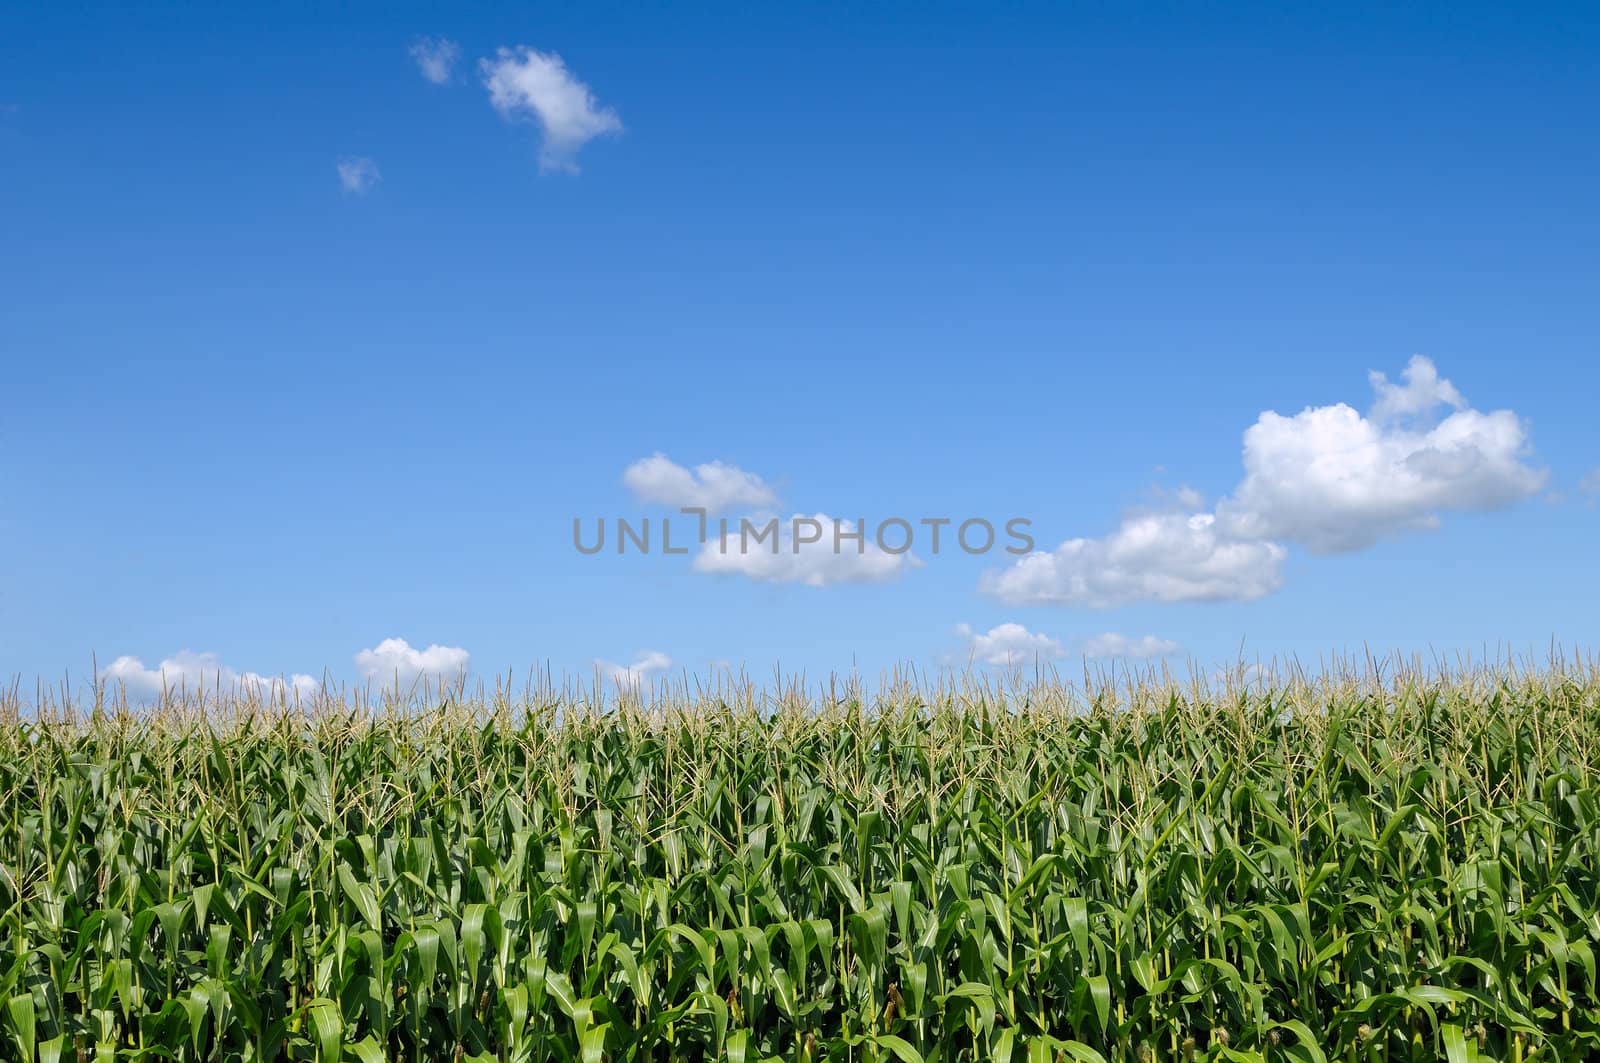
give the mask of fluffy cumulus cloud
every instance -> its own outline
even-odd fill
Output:
[[[705,462],[691,469],[679,465],[660,452],[631,464],[623,473],[623,483],[640,501],[676,507],[698,507],[714,512],[736,507],[751,508],[776,504],[777,496],[761,477],[720,461]]]
[[[424,649],[413,648],[404,638],[387,638],[373,648],[360,650],[353,660],[364,679],[377,686],[394,686],[402,692],[421,680],[435,684],[453,682],[468,670],[471,655],[463,648],[433,644]]]
[[[621,119],[613,109],[599,105],[589,87],[573,75],[559,55],[520,47],[499,49],[495,57],[482,60],[479,66],[493,107],[507,120],[536,122],[542,132],[540,168],[577,173],[575,155],[594,137],[622,131]]]
[[[1523,422],[1511,410],[1479,411],[1426,358],[1412,358],[1397,384],[1379,371],[1369,375],[1375,398],[1366,416],[1344,403],[1305,409],[1291,417],[1265,411],[1244,435],[1244,479],[1210,511],[1192,511],[1195,495],[1178,498],[1182,510],[1128,514],[1114,533],[1101,539],[1071,539],[1051,552],[1035,552],[1003,571],[985,573],[980,589],[1010,603],[1112,606],[1138,601],[1183,602],[1257,599],[1279,588],[1288,544],[1300,544],[1317,553],[1351,552],[1405,531],[1436,528],[1444,511],[1495,510],[1532,496],[1543,486],[1547,473],[1527,463],[1531,449]]]
[[[1227,535],[1242,539],[1281,539],[1305,545],[1315,553],[1359,550],[1402,531],[1437,528],[1441,511],[1495,509],[1526,499],[1542,488],[1547,474],[1525,463],[1530,449],[1524,423],[1510,409],[1485,413],[1468,407],[1461,393],[1426,358],[1415,357],[1403,373],[1404,384],[1393,384],[1381,373],[1371,374],[1376,400],[1366,417],[1345,404],[1308,408],[1290,418],[1268,411],[1244,434],[1245,478],[1231,496],[1219,503],[1217,515]],[[1432,416],[1441,406],[1453,410],[1440,420]]]
[[[269,677],[253,672],[239,672],[221,662],[216,654],[183,650],[147,668],[139,657],[124,655],[100,670],[98,678],[114,690],[123,690],[133,700],[144,701],[159,698],[164,690],[172,693],[212,691],[309,698],[320,688],[320,682],[311,675],[295,674],[285,677]]]
[[[336,169],[341,187],[345,192],[358,195],[366,194],[381,179],[381,174],[375,162],[369,158],[354,156],[348,156],[337,160]]]
[[[1079,647],[1081,655],[1090,659],[1132,658],[1145,659],[1172,656],[1181,652],[1182,648],[1178,643],[1151,635],[1135,638],[1113,632],[1107,632],[1084,639]]]
[[[971,662],[998,667],[1008,667],[1061,658],[1066,652],[1059,640],[1043,634],[1029,631],[1022,624],[1007,621],[982,634],[965,624],[958,625],[956,633],[964,642],[966,659]]]
[[[1578,483],[1577,488],[1580,493],[1591,498],[1600,498],[1600,467],[1596,467],[1583,476]]]
[[[421,37],[415,40],[408,51],[425,79],[433,84],[444,85],[451,80],[455,65],[461,55],[459,45],[449,39]]]
[[[818,513],[782,519],[763,514],[728,522],[725,535],[718,523],[708,527],[708,538],[693,562],[694,569],[704,573],[742,575],[756,581],[801,584],[815,588],[844,583],[883,583],[897,578],[908,568],[921,564],[909,553],[890,553],[873,544],[871,531],[863,533],[854,522]]]
[[[1286,548],[1271,542],[1233,540],[1219,533],[1213,513],[1158,512],[1130,515],[1114,533],[1102,539],[1071,539],[1052,551],[1031,553],[1006,569],[984,573],[979,589],[1008,603],[1108,607],[1141,600],[1172,602],[1252,600],[1273,592],[1281,584]]]
[[[601,659],[595,659],[594,665],[604,677],[617,687],[637,689],[658,675],[664,673],[672,667],[673,661],[667,654],[654,650],[647,650],[638,654],[632,664],[625,665]]]

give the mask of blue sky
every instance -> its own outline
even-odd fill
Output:
[[[97,660],[131,683],[195,667],[359,681],[365,672],[469,667],[475,675],[641,663],[652,677],[728,661],[762,675],[1045,655],[1074,670],[1084,653],[1165,653],[1172,662],[1377,651],[1457,653],[1595,645],[1600,298],[1600,15],[1586,5],[705,6],[287,6],[252,14],[178,5],[12,7],[0,33],[0,331],[0,672],[84,683]],[[578,555],[572,518],[668,516],[623,483],[625,470],[658,453],[685,470],[720,461],[764,485],[728,511],[865,519],[1029,518],[1041,558],[912,549],[920,564],[700,564],[692,557]],[[1369,371],[1403,390],[1379,410]]]

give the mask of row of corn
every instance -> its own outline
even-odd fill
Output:
[[[1573,671],[1291,684],[1214,693],[1164,683],[1073,697],[1046,688],[1015,696],[822,693],[807,701],[704,695],[606,704],[533,696],[388,710],[327,700],[301,708],[252,697],[171,700],[155,708],[6,708],[0,749],[0,1060],[616,1061],[621,1060],[1561,1060],[1600,1057],[1600,774],[1600,678]]]

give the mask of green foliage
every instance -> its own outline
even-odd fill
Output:
[[[428,711],[178,702],[147,712],[9,712],[0,744],[0,1060],[661,1060],[1367,1060],[1582,1059],[1599,1055],[1600,795],[1596,787],[1600,679],[1552,674],[1311,685],[1213,694],[1161,684],[1077,699],[1051,685],[1010,696],[954,691],[762,701],[750,693],[590,710],[580,699],[492,699]]]

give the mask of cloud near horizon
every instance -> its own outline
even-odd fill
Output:
[[[1059,660],[1074,655],[1093,660],[1114,659],[1147,659],[1172,656],[1183,652],[1180,643],[1150,635],[1134,638],[1115,632],[1107,632],[1075,640],[1076,651],[1072,654],[1060,639],[1030,630],[1017,622],[1005,622],[993,627],[987,632],[979,632],[963,622],[954,631],[963,641],[966,662],[993,667],[1013,668],[1039,662]]]
[[[1376,399],[1365,417],[1345,403],[1306,408],[1291,418],[1266,410],[1243,436],[1244,480],[1211,511],[1130,512],[1114,532],[1102,539],[1070,538],[1053,551],[1036,551],[1005,569],[983,573],[979,591],[1012,604],[1051,604],[1103,608],[1141,601],[1170,602],[1251,601],[1278,590],[1289,543],[1320,554],[1355,551],[1404,532],[1437,528],[1443,511],[1482,511],[1503,508],[1539,492],[1548,474],[1525,463],[1531,451],[1524,423],[1510,409],[1481,413],[1423,356],[1412,357],[1398,385],[1376,370],[1368,375]],[[1435,420],[1440,406],[1454,411]]]
[[[632,664],[624,665],[596,658],[594,664],[601,674],[615,686],[622,689],[638,689],[656,675],[666,672],[673,666],[673,659],[662,651],[646,650],[637,654]]]
[[[1084,639],[1079,647],[1079,653],[1085,658],[1097,660],[1118,658],[1145,659],[1174,656],[1182,653],[1183,649],[1179,643],[1151,635],[1134,638],[1114,632],[1107,632]]]
[[[321,688],[320,680],[305,674],[293,674],[287,677],[271,677],[252,672],[239,672],[221,662],[217,654],[209,652],[196,652],[185,649],[163,659],[153,668],[146,667],[140,658],[130,655],[120,656],[99,671],[97,678],[111,687],[125,690],[135,701],[159,698],[164,692],[192,694],[201,691],[251,693],[275,696],[282,692],[291,697],[309,698]]]
[[[1007,622],[995,626],[985,633],[981,633],[964,623],[957,626],[956,633],[964,642],[966,659],[971,662],[996,667],[1010,667],[1027,664],[1034,661],[1059,659],[1065,655],[1065,648],[1059,640],[1043,634],[1030,631],[1022,625],[1014,622]]]
[[[433,644],[423,649],[413,648],[404,638],[387,638],[373,648],[360,650],[354,657],[354,662],[363,678],[382,687],[394,686],[402,692],[423,680],[435,685],[455,682],[470,666],[470,655],[465,648]]]

